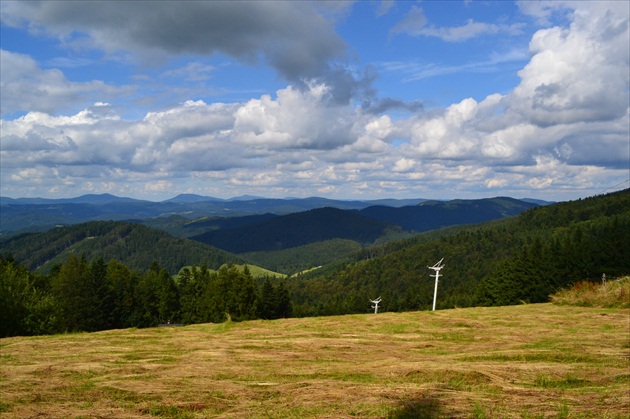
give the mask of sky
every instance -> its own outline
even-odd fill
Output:
[[[317,196],[338,199],[422,198],[443,199],[470,199],[500,196],[566,201],[630,187],[630,3],[623,1],[340,1],[0,1],[0,196],[57,198],[102,193],[158,201],[186,193],[225,198],[251,194],[273,198]]]

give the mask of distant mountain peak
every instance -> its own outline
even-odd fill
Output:
[[[269,199],[262,196],[259,196],[249,195],[246,194],[244,195],[233,197],[228,199],[228,201],[248,201],[260,199]]]
[[[198,202],[217,201],[225,201],[222,199],[208,196],[204,196],[195,194],[180,194],[176,196],[167,200],[161,202],[168,203],[194,203]]]

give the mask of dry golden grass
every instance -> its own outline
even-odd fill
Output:
[[[630,418],[630,310],[591,308],[539,304],[507,307],[459,309],[433,312],[389,313],[186,326],[179,328],[134,329],[40,337],[0,339],[0,415],[4,418],[88,418],[207,418],[571,418]]]
[[[579,282],[569,288],[560,291],[551,297],[552,302],[559,304],[564,304],[595,307],[609,307],[630,308],[630,276],[627,276],[608,281],[604,283],[596,283],[585,281]]]

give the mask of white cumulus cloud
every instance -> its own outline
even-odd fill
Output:
[[[86,82],[70,82],[59,69],[42,69],[30,56],[0,49],[0,88],[2,92],[1,103],[1,111],[3,116],[22,111],[33,112],[57,113],[58,111],[76,108],[77,104],[89,105],[92,96],[97,95],[103,98],[109,98],[115,95],[124,95],[130,92],[130,88],[113,86],[97,80]]]

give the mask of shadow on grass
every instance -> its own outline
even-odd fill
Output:
[[[437,398],[415,398],[404,402],[403,402],[401,406],[390,412],[387,418],[390,419],[437,419],[447,417],[441,412],[442,408],[442,404]]]

